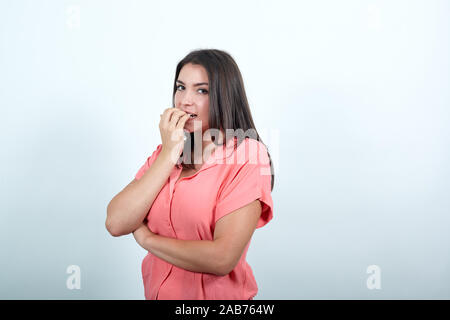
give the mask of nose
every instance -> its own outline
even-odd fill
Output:
[[[192,94],[190,92],[186,90],[182,96],[181,103],[184,105],[191,105],[193,102]]]

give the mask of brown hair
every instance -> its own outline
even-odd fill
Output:
[[[261,139],[255,127],[250,110],[244,87],[243,79],[239,69],[233,57],[227,52],[215,49],[193,50],[177,64],[173,90],[172,104],[175,108],[174,99],[177,88],[177,80],[180,72],[183,66],[189,63],[203,66],[208,74],[209,84],[209,128],[226,132],[225,141],[229,141],[229,133],[237,134],[238,146],[247,135],[250,138],[261,142],[268,149]],[[194,149],[194,132],[187,136],[184,150],[180,157],[182,160],[184,151],[187,151],[186,146],[191,145],[191,153]],[[271,170],[271,190],[273,190],[274,184],[274,173],[272,161],[268,151]],[[195,164],[182,162],[179,164],[186,169],[195,169]],[[212,141],[217,144],[214,140],[214,136],[212,136]]]

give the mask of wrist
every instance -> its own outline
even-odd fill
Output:
[[[146,235],[144,239],[143,240],[142,247],[149,251],[151,250],[154,239],[157,236],[153,234],[150,235]]]
[[[174,150],[168,150],[163,148],[160,155],[163,161],[172,165],[174,165],[177,163],[180,156],[181,155],[177,155]]]

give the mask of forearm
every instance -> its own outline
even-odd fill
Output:
[[[217,275],[222,275],[222,264],[223,260],[218,253],[217,247],[217,243],[212,240],[183,240],[161,236],[156,234],[146,238],[142,246],[156,256],[165,261],[178,267],[189,271],[196,272],[209,273]]]
[[[107,218],[106,225],[111,234],[118,236],[130,233],[137,228],[144,219],[161,189],[166,182],[173,168],[174,164],[169,161],[166,155],[161,153],[158,157],[140,179],[129,185],[112,199],[107,208]]]

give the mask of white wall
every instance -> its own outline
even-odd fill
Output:
[[[107,204],[131,179],[159,142],[159,113],[170,105],[176,64],[192,49],[217,48],[231,53],[241,69],[255,123],[275,162],[274,220],[255,232],[247,259],[253,269],[260,291],[255,299],[450,299],[450,201],[447,193],[450,186],[449,38],[449,1],[129,1],[87,0],[45,1],[0,1],[0,244],[0,299],[144,299],[140,265],[146,252],[137,245],[131,235],[113,239],[104,228]],[[77,264],[81,270],[81,290],[68,290],[66,267]],[[381,288],[369,290],[366,284],[369,265],[378,265],[381,271]]]

